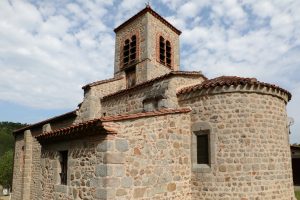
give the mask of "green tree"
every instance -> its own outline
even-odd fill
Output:
[[[12,150],[8,150],[4,155],[0,157],[0,184],[5,187],[10,189],[12,185],[13,167],[13,152]]]
[[[10,122],[0,122],[0,158],[6,152],[13,149],[14,147],[14,138],[12,133],[14,129],[15,130],[25,126],[27,125],[25,124]]]

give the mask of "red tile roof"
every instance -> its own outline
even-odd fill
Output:
[[[82,130],[87,130],[97,126],[100,128],[101,120],[99,119],[96,119],[88,121],[81,123],[80,123],[67,127],[63,128],[48,132],[43,133],[35,137],[38,138],[36,139],[42,140],[54,137],[60,137],[69,135],[74,134],[80,132],[84,131]]]
[[[135,15],[133,16],[123,23],[116,28],[115,27],[114,32],[116,32],[123,28],[124,27],[129,24],[136,19],[141,16],[148,12],[158,19],[159,20],[164,24],[170,28],[176,33],[179,35],[181,34],[181,31],[176,28],[166,20],[162,17],[156,12],[148,5],[146,7]]]
[[[194,71],[171,71],[170,73],[160,76],[144,82],[140,84],[134,86],[130,88],[124,89],[108,95],[103,97],[102,99],[105,100],[110,98],[113,97],[126,93],[130,91],[133,91],[137,89],[145,87],[154,83],[158,81],[163,80],[175,75],[188,76],[197,76],[202,77],[206,80],[207,79],[202,73]]]
[[[86,85],[81,88],[83,89],[90,88],[90,87],[106,83],[111,82],[118,80],[120,80],[124,78],[123,76],[119,76],[121,77],[117,77],[103,80],[94,82],[87,84]]]
[[[187,87],[184,88],[178,91],[177,94],[181,94],[186,93],[197,90],[211,88],[218,86],[229,86],[234,85],[232,86],[241,85],[247,85],[245,84],[254,85],[259,85],[275,89],[277,89],[287,94],[290,101],[291,97],[291,93],[286,90],[279,87],[273,84],[270,84],[258,81],[256,78],[246,78],[234,76],[223,76],[207,80],[199,84]]]
[[[13,131],[14,134],[30,129],[35,128],[39,126],[41,126],[48,123],[57,121],[72,117],[76,117],[76,111],[78,110],[74,110],[69,112],[68,112],[61,115],[57,116],[41,121],[34,124],[29,125]]]
[[[75,124],[71,126],[48,132],[43,133],[35,137],[39,140],[44,140],[55,137],[75,136],[80,134],[83,133],[86,135],[88,134],[92,134],[92,132],[104,130],[103,133],[116,133],[118,128],[118,125],[114,123],[109,123],[111,122],[124,120],[140,118],[145,117],[158,116],[170,114],[185,113],[189,112],[192,110],[189,108],[180,108],[176,109],[164,109],[151,112],[146,112],[131,114],[118,115],[114,116],[109,116],[98,118],[81,123]]]

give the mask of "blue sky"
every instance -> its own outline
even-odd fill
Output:
[[[102,0],[96,1],[78,0],[28,1],[0,0],[0,121],[11,121],[33,123],[75,109],[82,100],[83,94],[81,87],[87,83],[94,81],[112,77],[113,71],[114,49],[114,28],[144,7],[147,1],[133,0],[118,1],[114,0]],[[192,1],[180,0],[166,0],[154,1],[150,2],[153,8],[181,31],[181,70],[191,70],[202,71],[207,77],[212,78],[222,75],[234,75],[248,77],[255,77],[259,80],[279,85],[292,93],[293,97],[288,106],[288,115],[294,118],[295,123],[292,127],[291,142],[300,142],[300,36],[300,1],[280,0],[267,1],[263,0],[196,0]]]

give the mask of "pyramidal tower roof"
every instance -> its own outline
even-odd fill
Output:
[[[171,29],[176,33],[179,35],[181,34],[181,31],[179,30],[170,23],[160,15],[151,8],[150,5],[147,5],[146,7],[136,14],[120,25],[116,28],[115,27],[114,32],[117,32],[130,23],[139,17],[147,13],[149,13],[151,14],[167,26]]]

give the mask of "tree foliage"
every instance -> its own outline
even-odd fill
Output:
[[[0,158],[6,152],[10,150],[13,150],[14,146],[14,138],[12,133],[13,131],[14,130],[18,129],[22,127],[26,126],[26,124],[17,123],[9,122],[0,122]]]
[[[13,130],[19,129],[20,128],[26,126],[26,124],[17,123],[9,122],[0,122],[0,185],[1,185],[5,187],[10,188],[12,184],[13,164],[13,157],[14,141]]]
[[[4,155],[0,157],[0,185],[1,185],[7,188],[11,188],[12,183],[13,167],[13,152],[12,150],[8,150]]]

